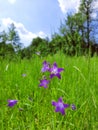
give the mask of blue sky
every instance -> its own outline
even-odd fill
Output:
[[[45,38],[46,36],[51,37],[51,33],[52,34],[55,32],[57,32],[60,25],[60,21],[62,21],[68,12],[69,10],[73,10],[76,12],[78,11],[79,3],[80,5],[80,0],[0,0],[0,26],[1,24],[0,30],[2,30],[8,28],[9,24],[14,23],[21,39],[21,40],[24,44],[24,46],[28,46],[31,43],[32,39],[38,36]]]

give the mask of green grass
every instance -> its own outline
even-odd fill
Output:
[[[13,61],[1,60],[0,63],[0,130],[98,130],[98,57],[88,58],[90,57],[67,57],[59,53],[55,55],[42,58],[37,56],[29,60],[21,60]],[[39,81],[42,75],[41,73],[42,63],[45,60],[51,63],[57,62],[58,66],[64,68],[64,72],[61,72],[61,81],[56,77],[53,78],[47,89],[42,88],[44,87],[39,87]],[[68,103],[70,104],[74,103],[76,105],[77,109],[74,111],[70,109],[66,109],[66,114],[67,115],[63,116],[59,113],[55,113],[54,110],[55,108],[51,105],[51,101],[53,100],[57,101],[59,97],[63,98],[64,103]],[[17,99],[18,103],[12,108],[7,107],[7,99]],[[23,72],[28,76],[22,77]]]

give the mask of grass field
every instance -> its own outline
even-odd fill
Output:
[[[67,57],[60,53],[53,56],[43,57],[45,58],[40,58],[39,56],[35,56],[32,60],[25,60],[27,59],[21,60],[12,61],[4,60],[0,60],[0,130],[98,130],[98,57],[88,58],[90,57]],[[61,79],[56,78],[58,77],[53,77],[50,83],[46,89],[43,87],[39,87],[40,81],[43,75],[41,71],[43,61],[46,60],[52,64],[56,62],[59,68],[64,68],[64,70],[61,74]],[[54,112],[55,108],[51,103],[53,100],[58,101],[61,96],[64,102],[64,103],[75,104],[77,110],[73,110],[70,108],[65,109],[66,113],[65,116],[58,112]],[[14,99],[19,101],[13,107],[9,107],[7,102],[9,99],[14,100]],[[47,77],[49,75],[46,73]]]

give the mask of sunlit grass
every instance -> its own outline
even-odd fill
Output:
[[[67,57],[60,53],[55,55],[42,58],[38,56],[35,57],[30,60],[9,61],[5,60],[0,61],[0,130],[97,130],[98,128],[98,91],[98,58],[96,57],[91,58],[87,57]],[[53,78],[47,89],[43,88],[44,87],[39,87],[40,80],[42,75],[41,73],[42,63],[45,60],[51,63],[51,64],[55,62],[59,65],[57,66],[66,69],[61,74],[61,80],[56,77]],[[54,113],[54,108],[51,103],[53,100],[57,101],[59,97],[62,97],[65,103],[74,104],[76,105],[76,110],[74,111],[70,109],[65,110],[67,115],[63,116],[59,113]],[[9,99],[14,99],[18,100],[17,104],[12,108],[7,106],[8,102],[6,101]],[[22,75],[25,74],[25,76]]]

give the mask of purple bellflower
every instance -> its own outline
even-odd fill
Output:
[[[50,73],[50,78],[54,78],[52,77],[57,76],[60,80],[61,78],[60,72],[64,70],[63,68],[58,68],[56,63],[54,63],[52,67],[52,68],[49,69],[49,70],[51,74]]]
[[[8,100],[8,106],[11,107],[13,107],[16,103],[17,105],[18,100]]]
[[[43,66],[41,70],[43,72],[49,71],[50,65],[48,62],[44,61],[43,64]]]
[[[42,79],[41,81],[40,79],[40,83],[39,86],[42,87],[47,88],[48,86],[46,85],[48,85],[50,81],[46,79]]]
[[[55,112],[59,112],[63,115],[65,115],[65,109],[69,107],[71,105],[67,104],[64,104],[62,99],[61,96],[58,100],[58,102],[52,101],[52,105],[55,106]]]

